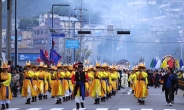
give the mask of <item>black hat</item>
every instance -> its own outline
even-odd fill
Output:
[[[78,68],[83,68],[83,63],[78,63]]]

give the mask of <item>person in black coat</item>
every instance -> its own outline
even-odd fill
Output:
[[[172,68],[168,68],[167,70],[167,74],[166,74],[160,79],[164,80],[163,87],[162,86],[162,91],[165,91],[166,105],[167,106],[168,105],[172,106],[172,103],[171,103],[173,100],[173,96],[174,98],[173,93],[173,92],[175,88],[174,87],[176,82],[176,78],[174,74],[173,73],[173,69]]]

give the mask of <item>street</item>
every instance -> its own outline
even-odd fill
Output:
[[[184,100],[183,93],[184,93],[182,90],[178,90],[178,94],[175,97],[175,103],[171,106],[165,106],[165,97],[163,92],[162,94],[161,88],[157,89],[153,88],[154,87],[149,87],[149,96],[147,97],[145,105],[139,105],[137,102],[137,101],[131,93],[130,95],[130,88],[122,89],[121,90],[117,92],[116,96],[114,96],[110,99],[105,102],[101,102],[100,105],[93,105],[94,101],[92,98],[88,97],[86,99],[85,104],[85,108],[87,108],[83,110],[184,110]],[[29,105],[25,105],[25,99],[23,98],[19,95],[19,96],[15,98],[11,101],[10,107],[11,108],[7,110],[75,110],[75,104],[74,100],[70,101],[64,102],[60,105],[56,105],[55,102],[55,100],[49,96],[49,99],[45,99],[40,101],[38,99],[37,102],[33,102]],[[82,110],[84,109],[79,109]]]

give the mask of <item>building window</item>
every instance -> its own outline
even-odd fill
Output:
[[[35,39],[34,41],[33,39],[33,44],[43,44],[42,41],[43,43],[43,39]]]

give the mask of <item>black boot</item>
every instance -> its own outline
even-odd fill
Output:
[[[55,104],[59,104],[59,100],[57,100]]]
[[[95,103],[93,104],[97,104],[97,99],[95,99]]]
[[[65,102],[66,98],[64,96],[63,98],[63,102]]]
[[[39,100],[42,100],[42,95],[39,95]]]
[[[84,108],[84,103],[81,102],[81,108]]]
[[[105,102],[105,97],[103,97],[103,101]]]
[[[5,110],[5,106],[6,105],[2,104],[1,110]]]
[[[62,104],[61,98],[59,98],[59,104]]]
[[[32,101],[30,102],[35,102],[34,96],[33,98],[32,96]]]
[[[103,96],[101,99],[101,102],[103,102]]]
[[[97,104],[100,104],[100,98],[97,98]]]
[[[48,99],[47,96],[48,95],[45,95],[45,99]]]
[[[32,104],[30,102],[30,98],[28,98],[26,103],[24,104]]]
[[[6,109],[9,109],[9,105],[10,104],[6,103]]]
[[[37,97],[35,95],[34,99],[35,103],[37,101]]]
[[[76,110],[79,110],[79,103],[76,103]]]
[[[43,95],[43,99],[45,99],[45,95]]]

